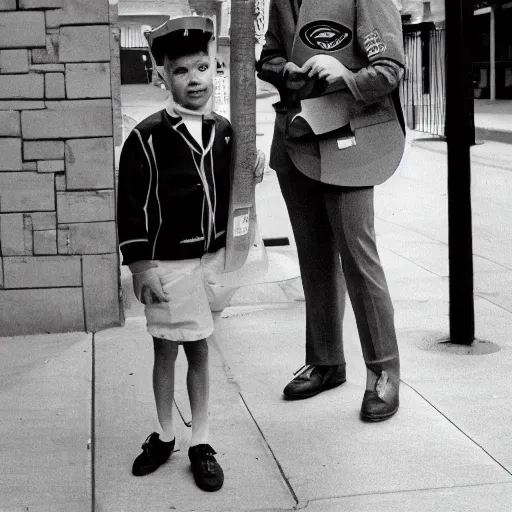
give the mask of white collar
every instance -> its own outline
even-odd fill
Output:
[[[171,93],[165,103],[165,108],[168,114],[173,117],[183,117],[183,115],[190,116],[202,116],[210,113],[210,109],[205,106],[198,110],[192,110],[184,107],[175,101]]]

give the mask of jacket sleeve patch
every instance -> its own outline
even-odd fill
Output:
[[[364,47],[367,54],[368,58],[374,57],[374,56],[384,52],[386,49],[386,45],[382,39],[378,31],[374,30],[365,36],[363,40]]]

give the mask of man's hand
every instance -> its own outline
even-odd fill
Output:
[[[283,78],[286,88],[291,91],[297,91],[301,100],[305,98],[312,92],[316,81],[315,78],[310,78],[306,72],[305,72],[293,62],[287,62],[283,72]]]
[[[322,55],[316,55],[307,60],[301,68],[299,68],[299,71],[311,78],[316,77],[319,79],[324,79],[330,86],[338,82],[344,82],[343,77],[343,73],[345,69],[344,65],[339,61],[333,57],[321,54]]]
[[[265,155],[259,148],[257,151],[255,164],[254,167],[254,176],[256,183],[260,183],[263,179],[263,177],[265,166]]]
[[[143,304],[147,305],[155,303],[169,302],[163,290],[156,268],[152,267],[142,271],[133,273],[133,284],[135,296]]]
[[[287,62],[284,68],[283,72],[283,76],[285,83],[286,87],[291,90],[299,90],[305,86],[309,80],[307,73],[302,70],[299,66],[292,62]]]

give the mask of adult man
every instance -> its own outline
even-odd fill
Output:
[[[259,78],[276,85],[282,100],[275,105],[276,119],[269,166],[276,170],[283,196],[286,202],[296,241],[306,301],[306,368],[285,387],[284,396],[290,399],[308,398],[345,382],[345,363],[342,341],[342,327],[345,291],[347,287],[354,310],[367,371],[367,381],[360,416],[364,421],[383,421],[398,410],[400,371],[392,304],[377,250],[373,222],[373,186],[385,180],[396,169],[403,151],[403,122],[396,90],[402,75],[404,58],[400,15],[392,0],[271,0],[269,25],[263,50],[257,68]],[[356,163],[359,156],[364,163]]]

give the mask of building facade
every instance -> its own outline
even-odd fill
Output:
[[[113,114],[111,75],[112,50],[116,44],[111,33],[109,0],[0,0],[0,180],[0,337],[40,332],[93,331],[121,323],[121,313],[119,305],[119,265],[115,221]]]
[[[403,0],[404,39],[406,54],[406,71],[402,86],[402,96],[409,128],[443,136],[445,131],[445,110],[446,105],[445,90],[445,29],[443,0],[429,1]],[[512,2],[501,0],[473,0],[474,13],[471,30],[472,37],[468,51],[472,52],[474,93],[474,99],[501,100],[512,99],[512,34],[509,29],[512,19]]]
[[[512,99],[512,33],[509,29],[512,25],[512,2],[503,0],[487,1],[477,0],[475,4],[476,9],[474,15],[472,31],[474,35],[473,46],[473,53],[476,97],[484,99]]]

